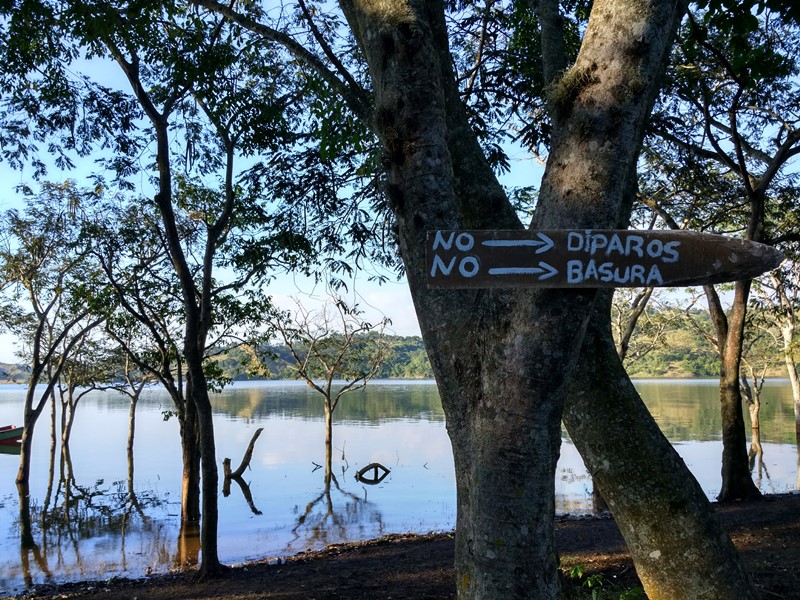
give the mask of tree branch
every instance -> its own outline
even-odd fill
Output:
[[[369,94],[350,77],[350,81],[344,82],[335,75],[320,59],[301,44],[287,34],[276,30],[254,20],[234,10],[229,6],[220,3],[214,0],[191,0],[192,3],[223,15],[231,21],[252,32],[281,45],[295,57],[314,71],[341,96],[353,112],[368,128],[372,129],[372,106]]]

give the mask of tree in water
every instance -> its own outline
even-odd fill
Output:
[[[797,226],[789,205],[797,193],[795,178],[787,172],[800,147],[796,126],[797,86],[796,82],[798,25],[796,9],[779,2],[768,5],[757,17],[752,14],[753,3],[726,6],[727,10],[694,10],[679,36],[665,92],[653,118],[651,143],[647,146],[646,159],[650,169],[646,190],[647,202],[669,227],[676,228],[688,222],[691,228],[740,234],[746,239],[780,246],[797,235]],[[720,363],[720,396],[723,432],[722,480],[719,501],[761,497],[749,474],[740,380],[747,314],[753,281],[747,280],[734,283],[731,305],[727,312],[717,287],[704,286]]]
[[[3,215],[4,229],[10,234],[0,253],[0,271],[3,291],[9,303],[20,303],[20,308],[11,312],[17,317],[7,325],[26,346],[25,354],[31,369],[26,391],[23,412],[23,431],[19,469],[15,479],[20,499],[20,529],[22,546],[28,548],[35,546],[31,526],[30,503],[31,452],[35,426],[48,401],[54,398],[54,391],[63,371],[73,358],[73,354],[86,338],[104,320],[94,313],[86,291],[97,278],[99,271],[91,256],[79,214],[84,208],[80,205],[89,199],[80,196],[73,183],[43,185],[39,194],[29,196],[24,214],[12,210]]]
[[[272,321],[272,326],[288,349],[294,361],[290,368],[314,390],[322,396],[325,428],[325,442],[326,456],[325,463],[326,481],[329,486],[330,481],[333,441],[333,414],[341,399],[347,394],[363,389],[378,372],[391,349],[384,339],[385,328],[391,323],[385,318],[374,324],[364,320],[357,306],[349,307],[341,297],[328,299],[317,311],[305,309],[298,300],[294,315],[290,312],[278,313]]]

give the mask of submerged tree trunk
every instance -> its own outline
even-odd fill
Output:
[[[800,379],[797,372],[797,364],[794,353],[794,340],[793,342],[795,327],[793,314],[786,316],[780,327],[783,341],[783,355],[788,377],[791,385],[795,419],[795,430],[800,435]]]
[[[30,507],[30,488],[29,479],[31,455],[33,426],[29,427],[25,427],[23,431],[20,454],[21,458],[21,466],[16,480],[16,484],[19,500],[19,516],[20,538],[21,549],[31,549],[36,547],[33,535]]]
[[[750,379],[752,379],[752,385],[747,375],[743,372],[740,379],[741,381],[740,391],[748,407],[751,430],[760,430],[760,422],[761,392],[763,388],[766,366],[761,376],[756,375],[754,368],[750,367]],[[750,469],[752,472],[752,464]]]
[[[717,500],[724,501],[758,498],[762,495],[752,481],[749,469],[746,434],[742,405],[743,401],[739,381],[746,314],[746,307],[751,283],[739,281],[735,285],[734,297],[728,317],[724,312],[719,298],[712,286],[705,287],[712,319],[717,333],[717,342],[720,359],[720,403],[722,422],[722,438],[723,448],[721,474],[721,488]]]
[[[51,397],[50,426],[50,436],[49,459],[48,480],[47,488],[42,505],[42,520],[46,519],[46,515],[49,509],[53,493],[53,489],[55,476],[55,465],[57,445],[57,425],[55,396]]]
[[[326,397],[324,404],[324,416],[325,438],[326,453],[330,454],[332,449],[333,427],[333,411],[330,403],[330,399]]]
[[[200,504],[200,452],[198,434],[197,412],[193,402],[186,402],[183,413],[183,417],[179,422],[183,474],[181,484],[181,520],[183,524],[199,523],[201,517]],[[187,385],[187,397],[191,392],[191,385]]]
[[[769,478],[767,468],[763,460],[763,449],[760,436],[760,429],[752,429],[751,434],[752,437],[748,453],[748,458],[751,472],[752,473],[756,484],[759,488],[765,475],[768,480]]]
[[[134,475],[134,448],[136,417],[136,408],[140,394],[137,392],[130,397],[129,414],[129,420],[128,435],[126,449],[128,468],[127,476],[129,500],[135,502]]]
[[[36,396],[36,387],[42,375],[42,371],[34,369],[33,373],[28,383],[23,414],[23,431],[20,450],[20,462],[15,481],[19,498],[20,539],[22,548],[29,549],[36,547],[33,535],[30,507],[30,475],[32,455],[32,446],[35,426],[45,404],[45,399],[50,398],[55,404],[55,396],[53,392],[54,381],[51,380],[38,403],[33,402]]]
[[[652,600],[726,600],[753,599],[758,597],[735,549],[716,518],[702,489],[672,446],[663,435],[633,386],[615,352],[607,310],[611,297],[607,294],[598,307],[583,346],[581,376],[573,379],[565,409],[564,422],[587,467],[618,523],[648,597]]]
[[[201,522],[200,539],[202,552],[199,573],[201,578],[217,575],[225,569],[218,558],[218,500],[219,478],[216,457],[213,423],[213,413],[203,366],[203,353],[205,349],[205,335],[207,331],[201,325],[199,311],[195,313],[187,307],[186,335],[184,348],[191,384],[191,402],[196,408],[197,425],[201,472]]]

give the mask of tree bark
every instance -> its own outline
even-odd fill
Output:
[[[182,463],[181,500],[181,520],[183,524],[199,523],[201,517],[200,502],[200,459],[197,418],[196,408],[192,402],[185,402],[182,418],[179,423]],[[191,389],[190,383],[187,387],[187,398]]]
[[[333,410],[330,402],[330,398],[326,397],[324,403],[324,416],[325,438],[325,443],[326,449],[332,448],[333,424],[332,418],[333,416]]]
[[[202,550],[199,572],[200,578],[214,576],[227,569],[219,561],[218,552],[218,507],[217,496],[219,484],[213,425],[213,413],[204,372],[202,366],[202,352],[200,348],[205,348],[205,338],[198,333],[198,319],[187,310],[186,339],[184,350],[192,384],[192,399],[197,411],[198,432],[201,470],[201,522],[200,539]]]
[[[608,314],[611,294],[604,294],[604,301],[599,303],[582,348],[581,376],[573,379],[565,407],[564,422],[590,473],[612,512],[634,560],[638,575],[650,600],[724,600],[753,599],[758,597],[735,549],[716,518],[703,491],[670,443],[663,435],[637,393],[614,349]]]
[[[387,196],[397,218],[400,247],[421,326],[440,391],[454,453],[458,503],[456,543],[457,590],[460,598],[556,598],[558,593],[557,558],[554,543],[554,473],[560,445],[560,421],[564,400],[595,296],[594,291],[546,290],[428,290],[423,257],[427,230],[518,228],[522,227],[487,164],[465,117],[452,71],[442,2],[414,0],[390,3],[344,0],[340,2],[369,64],[375,95],[375,128],[383,144],[388,175]],[[669,0],[647,2],[596,1],[578,61],[553,87],[555,122],[551,151],[534,222],[538,228],[613,228],[629,210],[631,183],[647,117],[683,5]]]

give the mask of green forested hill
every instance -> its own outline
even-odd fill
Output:
[[[629,374],[633,377],[719,377],[719,358],[713,343],[714,335],[709,312],[697,309],[689,310],[668,306],[650,310],[640,322],[633,337],[625,364]],[[775,332],[770,332],[767,326],[752,323],[748,326],[743,365],[747,369],[751,364],[759,374],[766,366],[769,376],[786,376],[781,349],[776,340],[781,337]],[[751,316],[755,321],[758,317],[758,312],[752,309]]]
[[[718,377],[718,357],[711,344],[703,335],[697,326],[679,321],[672,324],[654,339],[646,339],[646,330],[636,339],[626,365],[631,376],[636,377]],[[411,337],[389,336],[388,340],[392,350],[379,372],[377,378],[432,378],[432,372],[422,339],[415,336]],[[268,348],[273,357],[266,361],[270,379],[294,379],[294,373],[289,367],[291,357],[286,347],[276,345]],[[219,362],[228,377],[247,378],[243,367],[244,357],[240,350],[234,350]],[[772,352],[775,374],[781,375],[782,362],[776,350]]]
[[[697,312],[692,317],[669,315],[662,310],[659,314],[649,314],[650,321],[642,324],[633,339],[626,366],[631,377],[718,377],[718,357],[705,333],[710,330],[707,313]],[[406,378],[413,379],[432,378],[432,372],[421,336],[387,336],[391,351],[380,369],[377,378]],[[770,376],[784,376],[783,363],[778,347],[768,345],[772,337],[765,335],[748,351],[748,357],[759,372],[767,362],[771,367]],[[265,361],[269,379],[294,379],[294,372],[289,366],[292,360],[287,347],[276,345],[261,350],[261,355],[270,357]],[[249,379],[246,355],[241,349],[234,349],[214,360],[225,375],[234,379]],[[27,372],[23,365],[0,364],[0,381],[23,383],[27,378]],[[670,319],[667,327],[653,326],[659,320]]]
[[[421,336],[387,336],[391,351],[388,357],[382,364],[377,378],[404,378],[413,379],[432,378],[433,376]],[[275,345],[262,349],[259,354],[263,357],[269,356],[264,360],[270,379],[294,379],[295,373],[290,367],[292,358],[287,347],[279,345]],[[227,376],[237,379],[248,377],[245,365],[247,361],[244,354],[241,350],[235,349],[217,361]]]
[[[7,383],[23,383],[27,381],[29,374],[29,369],[24,365],[20,365],[8,363],[0,363],[0,382]]]

